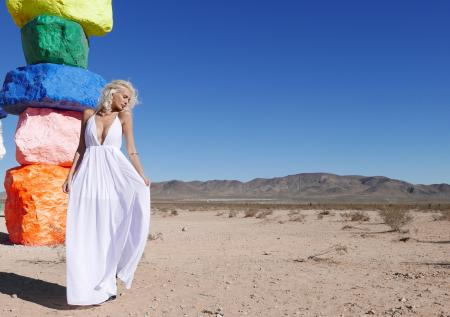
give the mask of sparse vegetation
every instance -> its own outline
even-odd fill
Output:
[[[228,216],[229,218],[236,217],[238,213],[236,210],[230,210]]]
[[[152,201],[152,205],[164,213],[164,209],[171,209],[198,211],[225,210],[233,209],[238,210],[245,210],[251,208],[255,208],[258,210],[273,210],[277,209],[286,210],[323,210],[327,211],[331,210],[354,211],[369,211],[381,209],[385,204],[373,203],[312,203],[300,203],[291,203],[281,202],[277,203],[271,202],[251,202],[229,201],[225,202],[217,201],[213,202],[199,201]],[[398,203],[389,205],[410,210],[429,212],[450,211],[450,203],[412,203],[408,204]]]
[[[157,239],[163,240],[163,234],[160,232],[158,232],[154,234],[150,233],[148,236],[147,240],[159,240]]]
[[[288,215],[288,216],[295,215],[299,214],[301,211],[299,210],[289,210]]]
[[[320,211],[317,215],[317,219],[323,219],[324,216],[328,216],[333,215],[335,214],[333,213],[329,210],[324,210]]]
[[[370,219],[369,215],[367,213],[360,211],[349,211],[351,212],[340,213],[341,217],[348,221],[359,221],[357,222],[369,221]]]
[[[337,245],[334,245],[329,248],[315,254],[309,256],[305,259],[299,258],[301,259],[296,259],[293,261],[298,262],[304,262],[308,260],[321,261],[327,259],[320,258],[321,256],[335,253],[340,254],[344,254],[348,252],[348,248],[346,246],[339,244],[335,244]]]
[[[293,214],[289,216],[289,221],[300,222],[304,222],[306,217],[304,214]]]
[[[244,213],[244,217],[255,217],[258,212],[258,209],[254,208],[250,208],[246,209]]]
[[[386,225],[390,226],[393,231],[400,231],[401,227],[412,221],[412,217],[409,214],[409,210],[401,206],[393,205],[384,205],[378,212],[383,221]]]
[[[450,210],[442,210],[439,215],[436,215],[433,217],[435,221],[450,221]]]
[[[52,247],[55,249],[56,249],[57,257],[58,257],[58,261],[54,263],[65,263],[66,261],[66,256],[65,247],[61,245],[56,245]]]
[[[257,213],[255,217],[258,218],[262,219],[267,217],[269,215],[273,214],[273,210],[262,210],[264,211],[260,211],[258,214]]]

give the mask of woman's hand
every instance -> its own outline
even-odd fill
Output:
[[[69,193],[70,189],[70,187],[71,179],[67,178],[63,184],[62,187],[62,191],[65,193]]]
[[[149,178],[145,176],[142,176],[143,179],[146,185],[149,186],[150,184],[151,183]]]

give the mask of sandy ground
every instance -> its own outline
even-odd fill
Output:
[[[410,233],[379,233],[389,229],[374,212],[369,212],[371,220],[367,223],[344,222],[336,210],[333,215],[318,219],[316,210],[302,211],[306,216],[304,221],[288,221],[287,211],[276,210],[265,219],[244,218],[242,213],[230,218],[227,211],[218,217],[217,211],[180,211],[178,215],[164,217],[161,211],[152,215],[151,232],[154,239],[150,239],[130,290],[126,290],[118,279],[119,294],[115,300],[96,307],[67,306],[65,295],[65,276],[64,247],[27,247],[8,244],[4,219],[0,217],[0,316],[245,316],[450,316],[450,221],[433,221],[431,213],[413,212],[414,221],[405,227]],[[411,237],[406,243],[398,240],[403,237]],[[344,229],[345,224],[354,227]]]

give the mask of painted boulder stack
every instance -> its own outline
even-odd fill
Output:
[[[21,30],[22,48],[27,65],[14,69],[6,74],[0,94],[0,119],[10,114],[19,116],[14,138],[16,146],[16,160],[20,165],[7,170],[4,182],[7,195],[4,212],[7,229],[12,243],[29,245],[52,245],[64,243],[67,203],[67,194],[62,192],[62,184],[66,178],[79,142],[82,110],[96,106],[102,87],[107,83],[101,76],[88,70],[89,36],[106,34],[112,30],[112,13],[111,0],[6,0],[7,7],[15,23]],[[0,159],[2,155],[3,145],[0,141]]]
[[[47,15],[39,15],[22,27],[21,32],[22,46],[27,64],[46,63],[63,64],[87,68],[89,45],[88,40],[81,25],[75,22],[60,17]]]
[[[3,119],[7,117],[7,113],[0,107],[0,160],[5,156],[6,152],[6,150],[4,146],[3,137],[3,132],[2,123],[1,119]]]

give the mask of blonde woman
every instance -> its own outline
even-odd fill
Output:
[[[82,119],[79,145],[74,157],[72,167],[61,189],[68,194],[68,204],[66,228],[66,269],[67,303],[73,305],[95,305],[116,298],[117,289],[116,282],[117,277],[124,282],[127,289],[131,288],[133,276],[145,248],[150,224],[150,180],[146,177],[140,162],[133,135],[132,109],[137,102],[137,93],[130,82],[122,80],[116,80],[109,83],[103,88],[97,108],[84,110]],[[129,161],[121,150],[122,134],[125,138]]]

